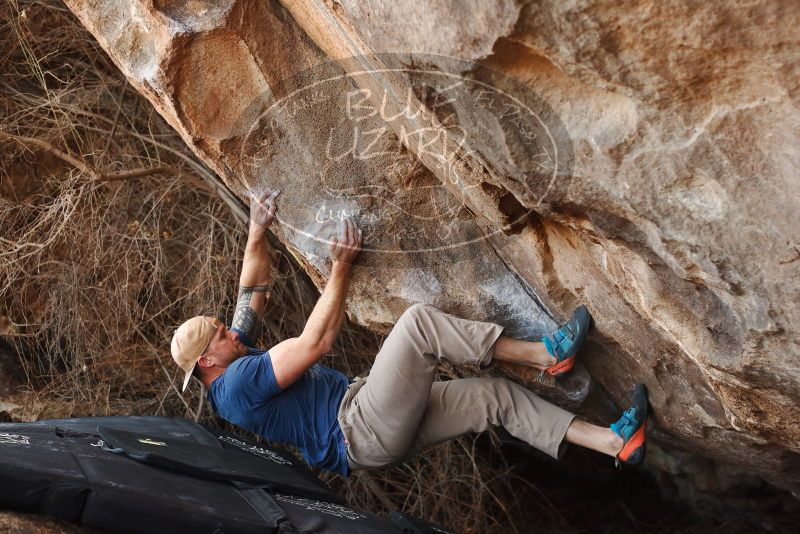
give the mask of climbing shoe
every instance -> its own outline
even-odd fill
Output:
[[[648,394],[644,384],[639,384],[634,388],[633,401],[633,406],[624,412],[618,421],[609,426],[612,430],[623,439],[623,446],[615,458],[615,464],[618,468],[622,465],[637,465],[643,461],[646,453],[646,430],[648,414]]]
[[[549,354],[557,359],[556,363],[543,371],[557,377],[570,371],[574,366],[576,354],[586,338],[591,322],[591,316],[587,308],[581,304],[573,313],[569,321],[558,328],[553,334],[542,337],[541,341],[543,342]]]

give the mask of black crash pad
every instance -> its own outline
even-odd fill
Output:
[[[0,424],[0,507],[49,514],[89,526],[123,532],[259,532],[379,533],[403,531],[373,514],[343,504],[295,458],[287,453],[217,431],[212,432],[186,419],[159,417],[108,417]],[[142,442],[143,449],[135,449],[127,440],[132,436],[146,440],[168,443],[169,453],[155,453]],[[238,459],[253,467],[257,481],[243,482],[242,469],[234,465]],[[213,474],[189,473],[190,458],[198,458]],[[110,443],[127,443],[127,453],[108,451]],[[156,460],[152,464],[127,455],[137,455]],[[224,480],[225,473],[238,475],[239,480]],[[103,438],[98,431],[98,426],[103,428]]]
[[[100,425],[97,431],[107,448],[136,460],[159,467],[173,470],[198,477],[223,481],[237,481],[275,491],[337,503],[344,504],[345,501],[315,480],[310,480],[300,475],[290,464],[270,460],[260,456],[243,451],[196,443],[171,437],[165,437],[143,432],[132,432],[108,427]]]

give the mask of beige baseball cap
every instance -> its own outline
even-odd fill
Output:
[[[174,333],[171,344],[171,353],[174,361],[186,373],[183,384],[182,391],[186,390],[198,360],[208,346],[213,336],[221,322],[217,318],[212,319],[205,316],[196,316],[184,322]]]

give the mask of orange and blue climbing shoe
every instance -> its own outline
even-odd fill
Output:
[[[646,453],[646,431],[648,415],[648,394],[644,384],[638,384],[634,390],[633,406],[624,412],[618,421],[609,426],[619,436],[623,438],[623,446],[615,458],[615,466],[628,465],[637,465],[643,461]]]
[[[576,354],[585,340],[591,323],[591,316],[586,306],[580,305],[573,313],[569,321],[558,328],[553,334],[542,337],[541,339],[549,354],[556,358],[556,363],[543,371],[557,377],[571,371],[574,366]]]

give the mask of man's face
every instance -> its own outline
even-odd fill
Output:
[[[220,323],[217,327],[215,332],[203,356],[212,361],[215,366],[226,367],[231,363],[240,357],[248,354],[248,347],[239,340],[239,334],[228,330],[225,325]],[[207,320],[212,321],[215,319],[209,316]]]

